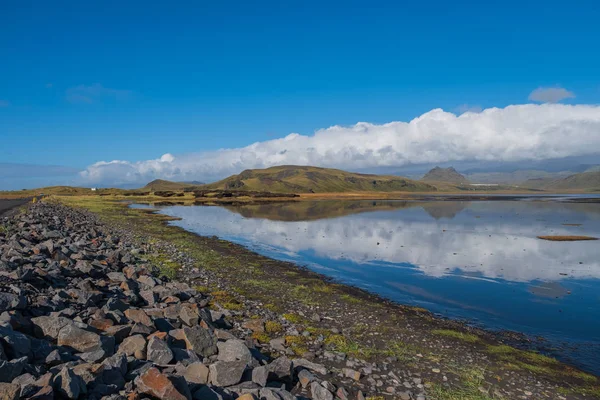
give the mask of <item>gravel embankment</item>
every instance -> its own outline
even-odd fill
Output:
[[[240,398],[289,399],[299,396],[330,400],[335,396],[345,400],[349,394],[348,390],[323,379],[332,372],[324,366],[304,359],[292,360],[285,355],[260,353],[252,341],[237,339],[265,331],[285,329],[276,323],[267,324],[261,319],[239,320],[218,304],[184,283],[172,282],[159,278],[151,265],[143,260],[145,251],[113,234],[92,215],[54,204],[39,203],[31,206],[28,212],[3,220],[0,232],[0,389],[4,399],[89,398],[107,398],[212,399]],[[343,373],[354,378],[359,372],[347,368]],[[282,341],[278,346],[282,353],[287,353]]]

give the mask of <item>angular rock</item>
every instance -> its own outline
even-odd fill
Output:
[[[185,371],[182,376],[189,382],[197,384],[207,384],[209,376],[209,368],[200,362],[195,362],[190,364],[186,367]]]
[[[143,336],[138,334],[128,337],[119,345],[118,352],[122,353],[128,356],[134,356],[139,359],[146,359],[146,350],[147,344],[146,340]]]
[[[298,373],[298,378],[300,383],[303,388],[305,388],[310,384],[315,381],[316,381],[316,378],[312,373],[305,369],[304,369],[299,372]]]
[[[173,353],[166,342],[156,336],[152,336],[148,342],[146,351],[147,355],[147,360],[155,363],[161,365],[165,365],[170,363],[173,359]]]
[[[27,303],[25,296],[9,293],[0,292],[0,313],[6,311],[13,309],[24,309]]]
[[[188,326],[193,326],[198,325],[199,319],[199,315],[196,307],[196,309],[189,307],[185,306],[181,308],[179,315],[179,317],[182,322]]]
[[[72,348],[80,352],[93,352],[99,350],[103,350],[110,354],[114,351],[114,337],[108,336],[103,337],[95,333],[84,330],[74,325],[67,325],[60,330],[58,336],[58,345]]]
[[[78,399],[82,395],[87,393],[86,385],[82,378],[74,373],[71,368],[63,368],[59,374],[54,378],[54,382],[53,386],[56,391],[63,397],[69,399]]]
[[[259,395],[262,400],[296,400],[296,397],[289,392],[285,390],[281,389],[269,388],[265,388],[260,390]]]
[[[325,366],[320,364],[315,363],[302,358],[298,358],[300,359],[295,359],[293,360],[293,364],[294,368],[298,367],[302,367],[318,373],[324,375],[325,375],[329,372]]]
[[[124,341],[123,340],[129,336],[132,327],[128,325],[115,325],[117,326],[112,326],[105,330],[105,334],[114,337],[117,344],[119,344]]]
[[[194,391],[193,398],[195,400],[223,400],[223,396],[212,388],[208,386],[202,386],[202,387],[195,392]]]
[[[239,383],[246,367],[246,362],[238,360],[236,361],[219,361],[209,366],[210,374],[209,374],[212,385],[227,387],[225,386],[231,386]]]
[[[48,386],[44,386],[38,391],[27,400],[53,400],[54,398],[54,391],[52,387],[53,386],[46,385]]]
[[[132,321],[136,323],[139,323],[146,326],[152,326],[153,324],[151,319],[150,318],[143,310],[139,309],[134,309],[130,308],[126,310],[125,309],[124,313],[127,318]]]
[[[263,387],[265,387],[267,384],[269,373],[268,367],[266,366],[261,366],[254,368],[252,371],[251,377],[252,381],[253,382]]]
[[[291,360],[285,356],[281,356],[269,364],[267,367],[270,373],[277,377],[278,379],[282,379],[294,376],[293,375],[293,366]]]
[[[322,386],[319,382],[315,381],[313,381],[310,385],[311,396],[313,400],[333,400],[333,395],[329,390]]]
[[[19,332],[14,331],[10,328],[4,327],[0,327],[0,337],[4,343],[3,342],[5,354],[11,359],[25,357],[29,356],[31,352],[31,342],[29,337]]]
[[[33,325],[35,335],[40,338],[57,339],[59,333],[61,329],[69,325],[73,325],[75,323],[68,318],[60,317],[41,316],[30,319]]]
[[[217,342],[218,352],[218,360],[223,361],[234,361],[239,360],[244,361],[248,366],[252,360],[252,356],[249,350],[243,341],[235,339],[231,339],[224,342]]]
[[[0,383],[0,400],[17,400],[20,398],[21,386],[18,384],[4,383]]]
[[[138,390],[139,391],[162,400],[188,400],[188,398],[185,394],[181,393],[168,376],[163,374],[157,368],[150,368],[135,379],[135,384]]]
[[[216,340],[209,330],[208,330],[198,326],[192,328],[188,327],[184,327],[182,330],[182,337],[186,344],[186,348],[195,352],[205,357],[209,357],[217,353],[217,349]]]
[[[21,358],[9,361],[0,361],[0,382],[10,382],[22,373],[23,369],[28,363],[27,357],[23,357]]]
[[[358,381],[361,379],[361,372],[348,368],[343,368],[342,371],[343,375],[348,378]]]
[[[103,361],[100,369],[102,377],[102,382],[112,385],[118,390],[123,389],[126,383],[125,378],[124,378],[128,370],[128,365],[126,355],[122,354],[116,354],[108,358]]]
[[[341,400],[349,400],[349,394],[347,390],[343,387],[339,387],[337,391],[336,392],[336,397],[340,399]]]

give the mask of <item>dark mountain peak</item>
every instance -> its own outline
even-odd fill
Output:
[[[448,183],[461,184],[468,184],[469,182],[465,177],[454,169],[454,167],[442,168],[438,166],[430,170],[422,179],[424,181],[444,182]]]

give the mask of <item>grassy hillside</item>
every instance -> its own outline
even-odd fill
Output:
[[[86,195],[117,195],[125,193],[125,190],[112,188],[104,189],[100,189],[93,191],[89,188],[65,186],[53,186],[49,187],[45,187],[36,189],[31,189],[16,191],[0,191],[0,198],[22,198],[34,196],[38,196],[42,194],[47,195],[61,195],[65,196]]]
[[[522,187],[532,188],[555,192],[557,191],[568,190],[600,191],[600,171],[595,172],[586,172],[574,174],[563,178],[547,178],[531,179],[526,181],[521,184]]]
[[[139,190],[152,192],[159,191],[181,191],[187,189],[193,190],[195,189],[199,189],[200,185],[192,183],[180,182],[175,182],[159,179],[155,179]]]
[[[433,191],[438,190],[434,186],[424,183],[396,176],[386,176],[352,173],[340,170],[305,166],[278,166],[265,169],[247,170],[212,184],[204,185],[203,188],[216,189],[231,189],[291,193],[324,193],[362,191],[388,192],[393,191]]]
[[[585,172],[583,173],[575,174],[565,178],[552,181],[547,184],[543,189],[550,190],[555,190],[559,189],[564,190],[572,190],[576,189],[581,190],[600,190],[600,172]]]

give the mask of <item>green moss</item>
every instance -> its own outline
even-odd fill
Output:
[[[267,305],[266,303],[263,307],[267,310],[278,313],[279,312],[281,311],[281,306],[275,305],[277,304],[269,303]]]
[[[396,340],[394,341],[390,341],[383,355],[396,357],[399,360],[404,361],[408,361],[414,358],[418,351],[415,347],[400,341]]]
[[[265,325],[265,329],[267,333],[278,333],[284,330],[282,324],[276,321],[266,321]]]
[[[321,293],[333,293],[334,291],[334,289],[330,286],[326,284],[322,283],[318,283],[320,284],[313,285],[312,288],[315,291]]]
[[[264,290],[275,290],[278,288],[278,284],[279,283],[267,280],[248,279],[250,280],[243,281],[242,284],[251,286],[257,289]]]
[[[337,334],[333,334],[326,338],[325,343],[331,347],[336,351],[358,358],[370,358],[380,353],[373,347],[369,347],[363,346],[356,342],[347,338],[342,335]]]
[[[297,324],[301,323],[304,319],[300,315],[296,314],[288,313],[286,313],[282,315],[286,320],[292,323]]]
[[[236,302],[228,302],[221,304],[223,307],[223,308],[234,311],[240,311],[244,309],[244,308],[243,304]]]
[[[461,332],[453,330],[442,329],[432,331],[433,334],[442,336],[449,337],[470,343],[480,342],[481,340],[479,337],[473,334]]]
[[[194,286],[194,289],[201,293],[208,293],[212,290],[207,286],[201,285],[198,285]]]
[[[488,400],[503,399],[503,397],[494,396],[492,389],[487,393],[482,392],[479,388],[487,386],[485,380],[485,371],[477,367],[471,368],[460,368],[454,371],[460,378],[460,383],[446,387],[438,384],[433,384],[431,388],[428,392],[429,398],[437,400]]]
[[[597,383],[597,377],[564,365],[555,359],[535,352],[521,350],[505,345],[491,345],[487,347],[487,351],[505,362],[506,368],[526,370],[538,374],[546,375],[559,380],[567,377],[581,380],[587,383]]]
[[[572,395],[580,395],[589,396],[593,398],[600,398],[600,386],[576,386],[569,388],[558,388],[558,392],[563,395],[567,396]]]
[[[260,343],[268,343],[271,339],[271,338],[267,333],[263,332],[255,332],[252,334],[252,338],[256,340]]]
[[[362,299],[359,298],[351,295],[349,294],[342,294],[341,296],[340,294],[340,299],[344,301],[349,303],[356,304],[362,303]]]
[[[317,336],[322,336],[326,339],[333,334],[330,330],[322,328],[310,327],[306,327],[306,330],[312,334],[310,335]]]
[[[243,304],[236,300],[232,293],[225,291],[221,290],[219,291],[215,291],[210,294],[216,302],[224,308],[235,311],[240,311],[244,309]]]

